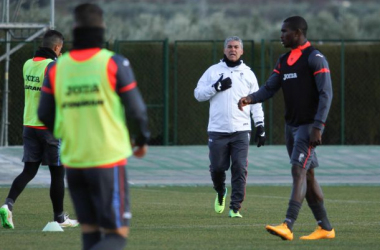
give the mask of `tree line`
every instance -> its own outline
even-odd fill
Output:
[[[308,21],[309,27],[308,38],[313,39],[380,39],[380,1],[299,1],[295,0],[279,1],[242,0],[236,1],[188,0],[142,1],[98,0],[99,5],[104,9],[107,27],[106,37],[108,41],[119,40],[150,40],[154,39],[185,40],[223,39],[228,36],[237,35],[244,39],[258,40],[279,39],[281,23],[284,19],[293,15],[301,15]],[[48,22],[50,17],[49,13],[50,5],[48,0],[30,0],[17,8],[17,1],[11,1],[11,19],[15,22]],[[58,1],[56,6],[55,21],[56,29],[64,33],[67,39],[71,39],[72,17],[71,13],[74,7],[79,1]]]

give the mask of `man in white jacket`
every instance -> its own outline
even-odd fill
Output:
[[[231,166],[231,187],[232,187],[229,217],[234,218],[241,218],[242,216],[239,211],[245,195],[248,162],[247,159],[251,128],[251,123],[250,112],[256,127],[255,141],[259,147],[265,144],[264,114],[260,103],[254,105],[246,106],[243,113],[238,108],[237,104],[240,98],[257,91],[259,88],[256,77],[252,70],[240,59],[243,54],[243,42],[239,37],[233,36],[226,39],[224,43],[224,59],[207,69],[200,79],[194,92],[195,98],[199,101],[210,101],[209,121],[208,125],[210,169],[211,177],[213,182],[214,188],[217,193],[214,206],[217,213],[223,213],[225,206],[225,200],[227,193],[227,189],[225,186],[226,172]]]

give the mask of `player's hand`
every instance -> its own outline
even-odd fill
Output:
[[[261,125],[256,127],[256,131],[255,135],[254,142],[257,142],[257,147],[259,147],[264,146],[266,138],[265,134],[265,130],[263,126]]]
[[[138,158],[140,158],[144,157],[147,152],[148,148],[148,146],[149,145],[145,144],[141,146],[136,146],[133,150],[133,155]]]
[[[248,96],[244,97],[243,97],[239,100],[238,104],[238,108],[242,111],[243,111],[243,107],[248,105],[251,104],[252,101],[250,97]]]
[[[216,83],[212,85],[215,89],[218,92],[226,90],[230,88],[231,88],[232,84],[232,82],[230,78],[228,77],[222,80],[223,76],[223,74]]]
[[[315,147],[322,144],[322,134],[320,129],[313,127],[311,131],[310,136],[309,146],[314,147]]]

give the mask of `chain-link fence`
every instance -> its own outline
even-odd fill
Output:
[[[168,92],[168,42],[165,40],[158,40],[156,41],[116,41],[114,45],[115,52],[123,55],[130,60],[137,82],[138,86],[147,105],[151,132],[151,137],[150,144],[157,145],[168,144]]]
[[[22,145],[23,114],[24,108],[24,92],[23,69],[23,65],[28,59],[32,58],[36,50],[40,47],[41,41],[37,39],[31,42],[26,42],[22,48],[13,53],[10,57],[9,70],[8,74],[9,82],[8,102],[7,106],[3,101],[6,94],[4,90],[5,82],[5,60],[0,62],[0,112],[2,115],[6,111],[8,114],[8,123],[3,119],[1,119],[0,124],[2,124],[1,129],[8,125],[8,145]],[[0,55],[6,54],[6,42],[0,42]],[[68,51],[72,46],[72,42],[65,42],[61,52]],[[11,42],[11,48],[19,44],[19,42]],[[108,49],[109,44],[105,42],[104,47]]]
[[[32,57],[34,52],[38,47],[39,42],[35,41],[26,44],[23,48],[17,51],[11,55],[9,65],[9,74],[8,72],[9,80],[8,107],[3,103],[4,93],[5,64],[5,60],[0,63],[0,71],[1,79],[0,83],[1,89],[1,96],[0,94],[1,102],[0,108],[2,115],[6,110],[4,109],[8,108],[8,140],[10,145],[18,145],[22,144],[22,125],[23,119],[24,97],[24,89],[23,76],[22,72],[25,61]],[[1,55],[5,54],[6,50],[6,43],[0,43],[0,53]],[[15,46],[17,44],[12,42],[11,47]],[[2,124],[6,122],[2,120]],[[4,128],[6,124],[1,127]]]
[[[174,43],[174,64],[172,68],[174,72],[173,104],[173,142],[175,145],[200,144],[207,144],[207,129],[209,109],[209,102],[203,102],[199,103],[194,97],[194,90],[198,81],[204,72],[212,65],[219,62],[223,57],[223,51],[224,41],[178,41]],[[243,60],[247,65],[251,65],[254,61],[254,41],[244,41],[244,51]]]
[[[177,41],[171,44],[164,40],[158,41],[116,41],[111,49],[123,55],[129,59],[136,76],[139,88],[147,104],[152,134],[151,144],[158,145],[207,145],[207,126],[209,110],[208,102],[199,103],[195,99],[193,93],[199,79],[206,69],[220,60],[223,55],[223,41]],[[333,90],[334,96],[323,139],[325,144],[345,145],[362,144],[380,144],[380,121],[377,117],[380,110],[380,64],[378,60],[380,53],[380,41],[312,41],[312,45],[318,49],[325,55],[329,62],[333,84]],[[12,55],[10,64],[8,105],[9,121],[8,133],[9,145],[22,145],[22,121],[24,101],[24,92],[22,74],[22,67],[25,61],[33,56],[35,50],[38,46],[39,42],[31,42]],[[275,63],[279,55],[287,51],[276,41],[256,43],[252,41],[244,41],[244,62],[253,69],[261,86],[272,72]],[[264,103],[266,130],[268,137],[268,144],[284,144],[284,107],[282,93],[278,93],[271,99]],[[4,112],[4,60],[0,65],[0,112]],[[0,53],[5,54],[5,43],[0,43]],[[71,43],[65,42],[65,50],[70,47]]]

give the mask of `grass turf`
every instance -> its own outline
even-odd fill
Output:
[[[213,210],[213,205],[215,194],[211,187],[174,187],[131,187],[131,194],[133,218],[131,225],[131,232],[128,242],[128,249],[253,249],[348,249],[380,249],[380,186],[324,186],[325,204],[331,222],[336,231],[336,238],[332,240],[302,241],[297,238],[303,235],[307,235],[315,229],[316,225],[312,214],[305,201],[294,228],[295,239],[291,241],[284,241],[266,232],[265,224],[280,224],[284,218],[290,193],[290,186],[251,186],[247,187],[246,199],[241,210],[242,219],[234,219],[228,218],[228,206],[222,214],[216,214]],[[14,230],[0,228],[0,249],[4,250],[33,249],[56,250],[81,249],[80,228],[69,228],[62,232],[42,232],[43,227],[52,219],[52,210],[48,188],[27,188],[18,199],[13,210],[15,226]],[[75,218],[68,192],[65,201],[65,209]],[[0,199],[4,200],[10,188],[0,188]],[[227,205],[230,200],[227,195]]]

